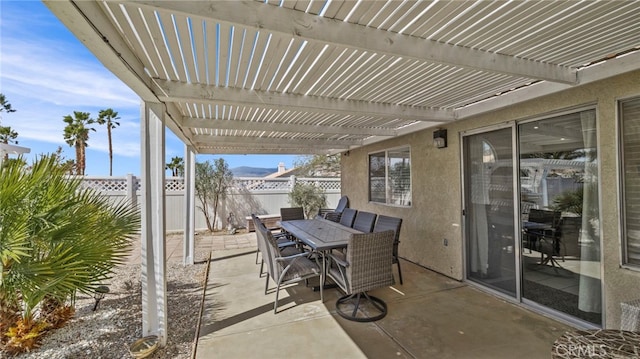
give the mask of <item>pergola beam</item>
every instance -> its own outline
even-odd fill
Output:
[[[397,130],[381,128],[355,127],[326,126],[320,125],[308,125],[251,121],[228,119],[230,120],[209,119],[183,118],[181,125],[184,127],[190,128],[229,130],[252,131],[269,131],[280,132],[303,133],[318,133],[342,135],[358,135],[381,136],[397,136]]]
[[[398,105],[388,105],[361,101],[341,100],[281,93],[269,93],[230,88],[155,79],[153,84],[155,92],[160,100],[167,102],[186,102],[205,103],[234,106],[238,105],[251,106],[270,109],[283,109],[307,112],[371,117],[397,119],[409,121],[436,121],[447,122],[455,120],[454,111],[421,107]]]
[[[225,1],[209,2],[197,1],[193,2],[165,1],[159,7],[156,1],[146,0],[133,0],[138,6],[146,6],[158,11],[168,11],[202,19],[213,19],[221,23],[239,25],[268,32],[284,34],[319,43],[329,43],[390,56],[426,61],[527,78],[570,84],[578,84],[577,72],[571,68],[463,47],[377,29],[323,17],[281,7],[268,5],[255,1]]]
[[[250,142],[252,146],[263,145],[271,145],[277,147],[298,147],[311,146],[327,148],[347,148],[350,146],[358,146],[362,145],[362,140],[344,140],[322,139],[311,139],[297,138],[293,139],[289,138],[271,137],[257,137],[235,136],[196,135],[192,137],[194,141],[200,144],[212,144],[216,145],[221,144],[230,144],[245,145]]]
[[[298,147],[294,148],[280,148],[265,146],[260,146],[252,147],[249,152],[248,152],[246,147],[239,146],[235,147],[211,147],[209,148],[205,147],[200,150],[199,154],[213,154],[217,155],[226,154],[269,154],[292,155],[301,155],[324,154],[343,152],[346,149],[338,149],[331,151],[323,149]]]

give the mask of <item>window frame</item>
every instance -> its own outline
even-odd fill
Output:
[[[640,261],[636,263],[629,262],[629,232],[628,223],[630,222],[627,217],[627,203],[628,197],[627,193],[628,183],[626,174],[627,158],[625,158],[625,123],[623,105],[631,102],[635,102],[637,106],[640,106],[640,96],[618,99],[616,108],[617,112],[618,140],[618,165],[620,196],[620,216],[621,246],[620,261],[623,268],[640,271]],[[637,159],[633,159],[628,162],[640,161],[640,155]]]
[[[400,146],[369,152],[367,157],[368,197],[368,201],[372,203],[391,206],[407,208],[412,206],[413,186],[411,159],[411,146],[409,145]],[[407,204],[399,203],[395,203],[394,189],[391,186],[390,169],[391,159],[401,157],[390,157],[389,153],[400,152],[406,152],[408,153],[409,165],[409,176],[408,199],[404,201]],[[375,193],[372,190],[372,173],[371,162],[372,156],[382,157],[382,154],[384,157],[384,201],[379,201],[377,197],[371,196]]]

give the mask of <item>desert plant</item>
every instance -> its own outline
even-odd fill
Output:
[[[583,211],[584,190],[581,186],[579,189],[573,190],[563,192],[554,199],[551,208],[556,211],[572,213],[576,214],[581,216]]]
[[[5,350],[28,350],[37,343],[37,333],[53,326],[61,326],[60,319],[64,320],[72,315],[72,308],[64,309],[77,292],[92,294],[96,287],[108,279],[115,265],[123,263],[129,251],[131,239],[139,230],[140,220],[138,210],[126,202],[112,204],[109,200],[90,189],[81,188],[81,179],[66,176],[67,168],[61,164],[57,155],[39,157],[30,167],[24,167],[18,160],[0,169],[0,312],[2,323],[8,330],[0,334],[0,344],[4,344]],[[52,318],[55,323],[46,322]],[[15,320],[17,313],[20,320]],[[13,320],[8,324],[7,319]]]
[[[310,218],[321,208],[326,207],[326,196],[322,188],[311,183],[296,182],[292,190],[289,194],[290,201],[293,206],[299,206],[303,208],[306,218]]]

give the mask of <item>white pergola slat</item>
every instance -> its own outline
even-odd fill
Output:
[[[440,1],[270,0],[266,1],[42,0],[54,14],[99,58],[102,63],[139,95],[143,102],[187,145],[188,154],[297,154],[336,153],[516,104],[640,68],[640,7],[636,1],[504,1],[500,0]],[[163,331],[165,318],[145,317],[145,331]],[[162,306],[164,293],[150,293],[147,299]],[[161,242],[154,237],[147,240],[155,257]],[[162,203],[146,202],[145,211],[161,211]],[[147,268],[148,272],[162,280],[163,268]],[[147,171],[158,163],[144,163]],[[156,231],[162,224],[149,223]],[[159,258],[148,264],[158,266]]]

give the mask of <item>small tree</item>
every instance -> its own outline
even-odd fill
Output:
[[[314,177],[323,176],[332,176],[336,175],[339,176],[341,170],[340,165],[341,158],[339,153],[334,155],[322,155],[302,156],[296,159],[294,165],[298,170],[298,176],[305,176]]]
[[[199,208],[204,214],[208,230],[213,232],[216,228],[216,219],[220,202],[226,196],[226,192],[232,184],[233,178],[233,174],[224,159],[220,158],[215,160],[213,165],[208,161],[201,163],[196,163],[196,173],[195,186],[196,194],[201,204]],[[210,215],[209,210],[211,206],[213,209],[213,215]]]
[[[299,206],[303,208],[306,218],[310,218],[321,208],[326,207],[326,196],[322,188],[311,183],[306,183],[296,182],[292,190],[289,194],[290,201],[293,206]]]

